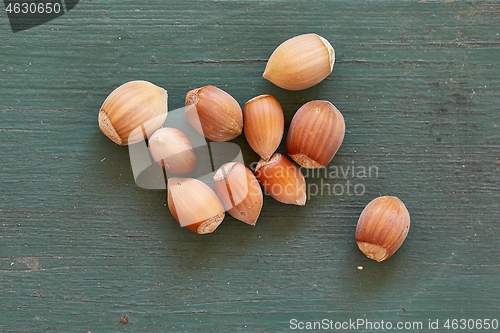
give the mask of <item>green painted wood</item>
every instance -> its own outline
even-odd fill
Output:
[[[10,31],[6,13],[0,14],[0,122],[0,332],[288,332],[291,320],[344,322],[361,319],[377,322],[422,322],[425,328],[429,321],[452,319],[500,319],[500,272],[499,179],[500,164],[499,99],[500,4],[495,1],[317,1],[309,2],[267,1],[111,1],[82,1],[68,14],[44,25],[15,34]],[[346,139],[325,175],[308,175],[308,186],[328,185],[332,193],[312,196],[305,207],[284,206],[267,197],[257,227],[249,227],[229,217],[213,235],[199,236],[178,227],[166,208],[165,191],[144,190],[134,184],[127,148],[116,146],[98,131],[97,110],[111,89],[131,79],[146,79],[168,89],[170,110],[181,107],[187,90],[210,83],[229,91],[241,104],[262,92],[275,95],[284,107],[287,126],[297,108],[309,99],[330,99],[344,114],[347,127]],[[334,72],[322,84],[302,92],[283,91],[261,78],[266,60],[278,44],[294,35],[314,31],[330,40],[338,53]],[[371,262],[358,251],[353,238],[357,219],[364,206],[374,197],[387,194],[399,196],[406,204],[413,219],[410,234],[401,249],[385,263]],[[248,166],[257,159],[240,136],[237,140]],[[353,168],[379,170],[364,178],[338,173]],[[363,190],[362,195],[337,194],[347,181]],[[124,314],[129,316],[128,324],[119,323]]]

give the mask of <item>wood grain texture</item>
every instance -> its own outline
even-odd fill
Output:
[[[423,321],[452,318],[500,318],[500,228],[498,221],[500,194],[500,130],[499,3],[495,1],[310,1],[107,1],[82,1],[70,12],[42,26],[12,34],[5,13],[0,14],[0,155],[0,332],[287,332],[291,318],[306,321],[322,320]],[[180,228],[167,211],[165,191],[140,189],[134,182],[127,149],[110,142],[97,128],[97,112],[105,97],[117,86],[132,79],[146,79],[168,89],[170,110],[182,107],[187,90],[212,83],[232,94],[240,104],[261,93],[273,94],[282,103],[287,127],[294,113],[306,100],[328,99],[345,115],[346,139],[324,175],[306,175],[311,196],[305,207],[289,207],[266,197],[261,217],[254,228],[228,217],[213,235],[198,236]],[[282,91],[261,77],[267,59],[277,45],[291,36],[312,31],[330,40],[338,58],[332,74],[319,85],[301,92]],[[409,236],[398,252],[384,263],[370,262],[357,248],[354,237],[357,219],[364,206],[377,195],[396,195],[406,204],[412,219]],[[247,165],[257,160],[241,136],[232,141],[240,145]],[[130,321],[125,325],[118,320],[127,313]],[[285,153],[284,141],[278,151]]]

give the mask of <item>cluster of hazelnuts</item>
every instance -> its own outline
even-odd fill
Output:
[[[285,204],[306,205],[306,181],[298,165],[305,168],[324,168],[329,164],[343,142],[345,131],[345,122],[341,113],[330,101],[316,100],[307,102],[296,111],[290,124],[286,140],[286,151],[289,157],[276,151],[282,140],[284,132],[284,115],[280,102],[272,95],[260,95],[246,102],[242,110],[239,104],[230,94],[215,86],[209,85],[188,91],[185,100],[185,116],[190,125],[198,132],[211,141],[222,142],[234,139],[243,132],[249,145],[260,157],[254,172],[240,162],[225,163],[214,173],[212,187],[195,178],[170,177],[167,181],[167,201],[170,212],[181,226],[199,234],[212,233],[224,219],[226,210],[233,217],[250,225],[255,225],[260,214],[263,203],[263,190],[273,198]],[[100,129],[106,136],[119,145],[127,145],[146,140],[153,160],[165,170],[176,175],[186,175],[194,170],[197,160],[190,138],[179,129],[163,126],[167,117],[167,91],[147,81],[130,81],[115,89],[105,100],[99,112],[98,120]],[[306,89],[319,83],[332,72],[335,60],[335,51],[326,39],[315,34],[306,34],[291,38],[277,47],[268,60],[263,77],[281,88],[294,91]],[[378,197],[368,204],[360,216],[356,232],[356,240],[359,247],[369,258],[379,261],[385,260],[399,248],[408,234],[410,217],[403,203],[396,197]]]

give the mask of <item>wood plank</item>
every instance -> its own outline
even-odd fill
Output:
[[[374,322],[423,322],[458,318],[499,319],[500,229],[498,222],[500,192],[499,97],[500,3],[493,1],[313,1],[203,1],[98,2],[81,1],[71,12],[42,26],[12,34],[5,14],[0,15],[0,84],[0,171],[0,332],[76,331],[163,332],[278,332],[290,330],[290,320],[319,321],[325,318],[337,322],[364,319]],[[168,212],[164,191],[144,190],[135,185],[127,148],[116,146],[99,132],[96,113],[107,94],[118,85],[131,79],[147,79],[168,89],[170,110],[182,107],[187,90],[210,83],[229,91],[242,104],[256,95],[269,92],[283,104],[287,126],[297,108],[309,99],[330,99],[343,113],[348,127],[344,143],[325,174],[308,176],[309,194],[324,185],[322,195],[311,195],[305,207],[284,206],[267,197],[257,227],[249,227],[229,217],[213,235],[198,236],[179,228]],[[260,77],[267,59],[277,44],[294,35],[313,31],[331,40],[338,58],[332,75],[316,87],[300,92],[283,91]],[[354,230],[361,210],[373,197],[386,194],[397,195],[406,203],[412,217],[411,233],[399,252],[386,262],[376,264],[363,256],[354,243]],[[257,159],[242,137],[235,139],[248,166]],[[345,171],[377,168],[370,177],[358,178]],[[363,190],[362,195],[347,195],[347,181]],[[118,319],[128,313],[129,323],[123,326]]]

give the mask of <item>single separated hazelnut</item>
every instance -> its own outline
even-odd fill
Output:
[[[407,237],[410,226],[410,215],[404,204],[399,198],[392,196],[384,196],[373,199],[364,209],[359,218],[356,230],[356,241],[359,248],[368,258],[381,262],[387,259],[397,251]]]
[[[329,42],[324,38],[316,34],[304,34],[289,39],[278,46],[271,55],[268,61],[264,72],[263,77],[278,86],[288,90],[301,90],[309,88],[317,84],[322,81],[332,72],[335,60],[335,51]]]

